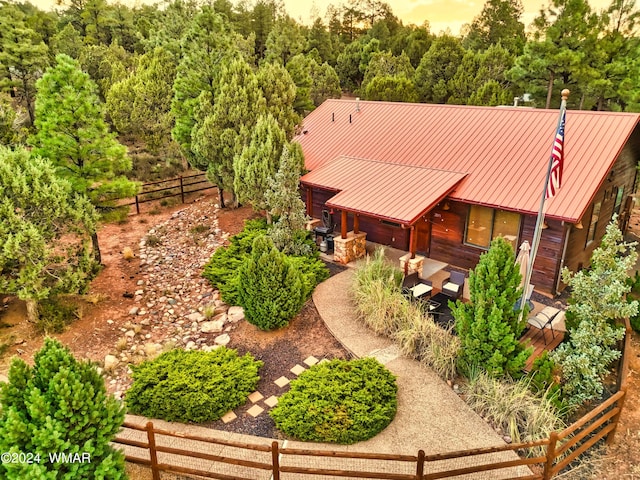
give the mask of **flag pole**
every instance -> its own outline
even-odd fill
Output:
[[[541,198],[531,247],[530,260],[526,273],[523,292],[520,304],[520,320],[522,317],[522,313],[527,300],[527,295],[533,271],[534,264],[538,248],[541,238],[545,212],[545,203],[547,196],[547,191],[553,165],[553,148],[550,156],[545,180]],[[554,135],[554,146],[558,131],[560,128],[564,113],[566,109],[566,103],[570,92],[567,88],[561,91],[562,98],[559,117]]]

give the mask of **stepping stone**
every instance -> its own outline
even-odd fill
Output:
[[[257,405],[254,405],[246,412],[254,418],[261,414],[264,410],[263,408]]]
[[[271,408],[278,404],[278,397],[274,396],[271,396],[265,400],[264,399],[264,403]]]
[[[318,362],[320,363],[318,364],[322,364],[330,361],[328,360],[330,359],[325,358],[324,358]]]
[[[225,415],[221,417],[221,419],[225,424],[230,422],[236,419],[237,417],[237,415],[232,411],[230,411],[225,414]]]
[[[274,382],[277,386],[281,387],[281,388],[290,383],[290,381],[287,377],[283,376],[274,381]]]
[[[255,391],[248,396],[248,399],[253,403],[255,403],[264,398],[264,397],[259,391]]]
[[[310,367],[318,363],[318,359],[317,358],[313,356],[309,356],[308,358],[303,361],[303,363],[304,363]]]
[[[297,376],[299,375],[306,370],[304,367],[298,364],[296,364],[290,371]]]

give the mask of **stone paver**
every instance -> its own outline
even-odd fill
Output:
[[[255,391],[248,396],[248,399],[253,403],[255,403],[259,401],[265,397],[258,391]]]
[[[248,408],[247,413],[253,417],[256,417],[261,414],[264,410],[264,408],[263,408],[258,405],[253,405],[249,410]]]
[[[232,411],[230,411],[225,414],[225,415],[221,417],[221,419],[223,422],[224,423],[228,423],[236,419],[237,417],[237,415]]]
[[[297,364],[290,370],[294,375],[298,376],[306,370],[304,367],[298,364]]]
[[[290,380],[285,376],[281,376],[281,377],[274,381],[274,382],[277,386],[282,388],[283,387],[290,383]]]
[[[315,365],[318,363],[318,359],[317,358],[313,356],[309,356],[302,362],[304,363],[308,366],[310,367]]]
[[[273,407],[278,404],[278,397],[274,396],[271,396],[263,401],[268,406],[272,408]]]

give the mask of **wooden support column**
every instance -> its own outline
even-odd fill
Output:
[[[414,225],[410,227],[410,239],[409,243],[410,253],[411,254],[410,259],[414,259],[416,255],[416,241],[417,233],[415,225]]]
[[[358,234],[359,232],[359,214],[354,214],[353,230],[354,234]]]
[[[313,208],[312,189],[310,186],[306,186],[306,212],[309,217],[313,217]]]
[[[347,238],[348,224],[347,212],[346,210],[342,210],[341,215],[341,236],[342,240]]]

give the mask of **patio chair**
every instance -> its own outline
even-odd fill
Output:
[[[442,293],[448,296],[453,300],[457,300],[461,296],[463,292],[466,275],[463,273],[455,271],[451,271],[449,277],[443,281],[442,289]]]
[[[432,290],[432,282],[429,280],[421,279],[417,271],[404,277],[402,288],[403,293],[408,297],[414,299],[426,299],[430,297]]]
[[[543,310],[539,312],[533,317],[529,317],[527,321],[528,325],[534,326],[542,330],[546,328],[551,329],[552,339],[555,338],[554,324],[560,321],[564,316],[565,312],[551,306],[546,306]],[[547,340],[546,335],[542,335],[546,346]]]

